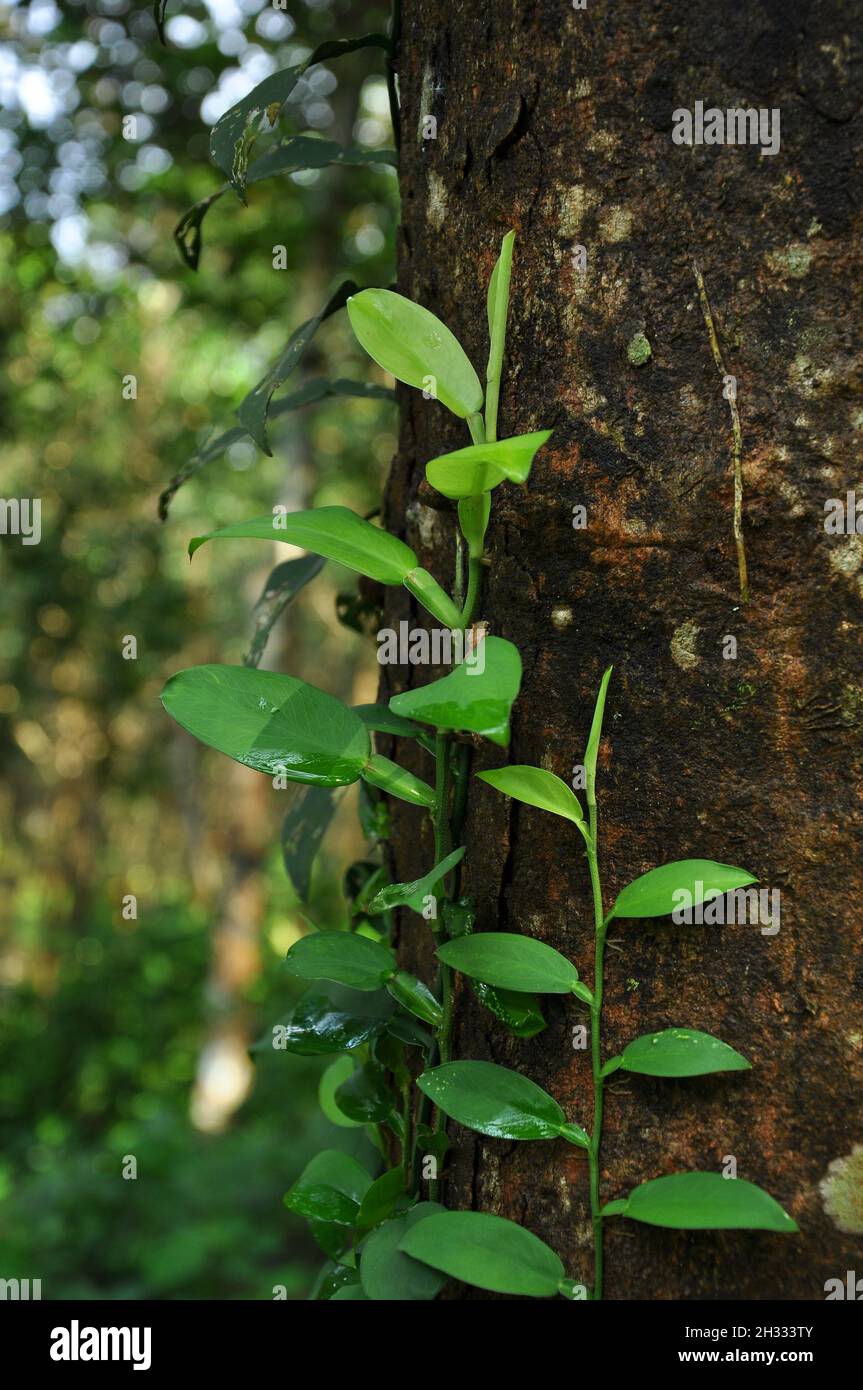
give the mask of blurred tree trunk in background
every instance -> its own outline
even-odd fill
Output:
[[[487,348],[485,289],[504,232],[517,231],[500,434],[555,428],[524,493],[506,485],[495,495],[482,617],[520,648],[525,668],[508,760],[486,745],[473,764],[540,763],[567,779],[582,756],[600,673],[615,663],[601,752],[600,827],[606,901],[642,870],[673,859],[699,855],[746,866],[782,895],[781,931],[627,923],[614,929],[606,966],[605,1056],[646,1031],[683,1024],[718,1034],[753,1060],[752,1073],[676,1083],[633,1077],[609,1088],[601,1178],[606,1201],[650,1177],[687,1168],[717,1169],[733,1154],[739,1175],[765,1185],[800,1223],[802,1235],[684,1234],[614,1221],[605,1235],[609,1298],[823,1298],[823,1281],[853,1268],[863,1227],[863,1147],[863,1073],[860,933],[863,536],[826,534],[823,505],[855,485],[860,444],[861,5],[692,5],[513,0],[454,6],[447,0],[405,0],[400,64],[403,140],[399,289],[441,315],[483,372]],[[527,932],[566,952],[591,981],[592,925],[586,865],[578,836],[560,821],[471,783],[464,888],[478,900],[478,928]],[[587,1161],[566,1144],[489,1142],[456,1127],[447,1198],[520,1221],[558,1249],[569,1272],[590,1281]],[[453,581],[454,515],[429,507],[422,467],[433,455],[468,442],[464,427],[437,404],[405,390],[400,445],[389,482],[385,517],[442,581]],[[548,1030],[529,1042],[514,1039],[461,990],[454,1055],[497,1060],[530,1075],[589,1127],[590,1055],[572,1046],[582,1009],[547,998]],[[781,151],[673,143],[672,112],[696,104],[781,109]],[[752,602],[741,605],[733,528],[733,432],[692,263],[701,271],[726,372],[736,377],[742,434],[743,526]],[[394,805],[393,872],[405,880],[430,867],[431,835],[417,836],[417,812]],[[413,915],[400,929],[404,957],[431,969],[425,926]],[[387,621],[421,621],[405,593],[388,590]],[[418,678],[412,669],[383,669],[388,694]],[[437,119],[436,138],[422,138],[426,116]],[[586,507],[586,529],[572,526],[577,506]]]

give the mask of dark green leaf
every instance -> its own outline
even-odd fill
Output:
[[[477,981],[471,981],[472,990],[479,1002],[501,1021],[514,1036],[530,1038],[545,1030],[547,1024],[535,995],[528,993],[499,989]]]
[[[339,1057],[328,1066],[321,1077],[318,1090],[318,1102],[323,1113],[330,1122],[340,1127],[347,1128],[361,1127],[365,1120],[356,1120],[349,1117],[339,1106],[336,1097],[337,1090],[354,1074],[355,1066],[353,1058],[348,1055]]]
[[[239,423],[265,454],[272,455],[267,433],[267,423],[271,398],[276,390],[286,381],[298,364],[320,325],[330,316],[345,306],[350,294],[357,288],[352,281],[344,281],[318,313],[295,330],[278,359],[242,402],[237,412]]]
[[[550,1247],[520,1225],[495,1215],[476,1212],[445,1212],[427,1217],[405,1233],[399,1247],[402,1252],[460,1281],[491,1291],[505,1294],[551,1297],[557,1294],[565,1272],[560,1259]]]
[[[319,62],[371,46],[388,49],[389,41],[384,34],[370,33],[357,38],[325,42],[317,47],[303,62],[269,76],[219,118],[211,130],[210,151],[213,161],[229,179],[240,197],[244,198],[250,152],[264,119],[269,130],[274,127],[284,105],[290,98],[298,81],[310,67]]]
[[[244,666],[258,667],[274,624],[289,603],[323,568],[324,558],[316,555],[307,555],[283,562],[272,571],[255,608],[255,631],[249,650],[244,658]]]
[[[618,1201],[603,1209],[603,1216],[619,1214],[646,1224],[677,1229],[759,1229],[791,1234],[798,1230],[797,1225],[771,1196],[755,1184],[738,1178],[725,1178],[716,1172],[684,1172],[645,1182],[633,1190],[623,1202]]]
[[[518,934],[492,932],[466,936],[443,944],[437,951],[438,958],[445,964],[473,978],[497,987],[524,992],[570,994],[578,980],[577,970],[566,958],[545,943]]]
[[[374,915],[401,906],[408,906],[417,912],[422,912],[425,898],[433,894],[436,887],[463,858],[465,851],[463,846],[447,856],[424,876],[416,880],[405,883],[391,884],[381,890],[370,902],[368,908],[370,914]]]
[[[377,1301],[429,1301],[435,1298],[447,1280],[445,1275],[414,1260],[399,1250],[399,1244],[407,1233],[419,1222],[444,1210],[438,1203],[424,1201],[403,1215],[386,1222],[368,1238],[363,1247],[360,1265],[362,1285],[369,1299]]]
[[[328,786],[301,786],[283,822],[281,833],[281,849],[284,868],[301,901],[307,902],[309,898],[312,867],[336,808],[339,794]]]
[[[214,664],[194,667],[176,674],[166,683],[161,698],[167,713],[199,740],[247,766],[272,776],[282,775],[290,780],[328,786],[348,785],[358,779],[371,754],[370,739],[361,720],[338,700],[298,679],[273,672]]]
[[[352,1121],[364,1123],[380,1123],[386,1121],[393,1107],[393,1096],[387,1084],[383,1068],[372,1064],[366,1064],[342,1083],[335,1093],[335,1102],[338,1109]]]
[[[396,1007],[385,991],[371,992],[353,990],[337,985],[315,985],[303,994],[283,1022],[285,1030],[285,1050],[303,1055],[321,1055],[349,1051],[384,1033]]]
[[[367,1297],[359,1284],[346,1284],[336,1291],[332,1296],[331,1301],[368,1301]]]
[[[630,1072],[659,1077],[689,1077],[719,1072],[749,1069],[751,1065],[742,1055],[717,1038],[705,1033],[681,1028],[674,1028],[640,1037],[627,1044],[622,1055],[621,1068]]]
[[[368,1230],[386,1220],[400,1203],[404,1205],[406,1196],[404,1170],[400,1167],[396,1167],[387,1171],[370,1186],[363,1199],[357,1218],[357,1225],[360,1230]]]
[[[492,1063],[477,1061],[463,1061],[444,1064],[424,1073],[418,1078],[417,1085],[447,1115],[461,1124],[492,1137],[522,1140],[552,1139],[560,1137],[566,1118],[562,1109],[550,1095],[523,1075]]]
[[[521,661],[516,647],[505,639],[489,636],[483,642],[472,659],[463,663],[445,677],[424,686],[393,697],[389,706],[395,713],[442,729],[475,732],[504,747],[508,745],[510,712],[519,690],[521,679]],[[484,669],[479,669],[478,656],[483,652]]]
[[[459,342],[447,327],[430,311],[392,291],[372,288],[352,295],[348,303],[348,314],[357,339],[372,359],[398,380],[428,392],[459,417],[465,418],[483,409],[483,390],[475,371]]]
[[[389,980],[386,987],[390,995],[401,1007],[435,1028],[440,1027],[444,1019],[443,1010],[429,989],[423,983],[407,972],[399,971],[397,975]]]
[[[368,991],[380,989],[396,970],[396,958],[389,949],[363,936],[342,931],[323,931],[301,938],[288,951],[285,964],[289,974],[311,980],[326,979],[355,990]]]
[[[155,0],[154,7],[154,18],[160,40],[164,46],[166,42],[164,26],[168,0]]]
[[[612,916],[622,918],[637,918],[665,916],[679,907],[697,906],[715,893],[723,894],[756,881],[749,872],[738,867],[701,859],[691,859],[669,863],[651,870],[637,878],[619,893],[612,910]]]
[[[357,1160],[337,1150],[325,1150],[310,1161],[299,1178],[285,1195],[284,1204],[291,1210],[310,1219],[338,1225],[351,1225],[355,1223],[362,1199],[372,1184],[372,1178]]]
[[[320,1271],[310,1292],[309,1301],[330,1301],[337,1291],[346,1286],[358,1284],[359,1276],[358,1271],[330,1260],[326,1262]]]
[[[268,514],[229,526],[193,539],[188,547],[191,555],[208,540],[237,538],[287,542],[335,561],[384,584],[395,585],[402,583],[410,570],[416,567],[416,555],[403,542],[345,507],[332,506],[289,513]]]
[[[421,726],[409,720],[401,718],[391,712],[387,706],[382,704],[366,704],[354,706],[354,710],[370,732],[380,732],[399,737],[423,738],[426,736]]]

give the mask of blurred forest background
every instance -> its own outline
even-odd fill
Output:
[[[345,1],[169,0],[163,48],[149,6],[126,0],[0,5],[0,293],[3,498],[42,498],[41,544],[0,537],[0,749],[0,1277],[42,1278],[42,1298],[272,1298],[275,1284],[302,1298],[321,1256],[280,1198],[315,1150],[364,1144],[363,1131],[333,1128],[316,1106],[321,1063],[267,1049],[250,1062],[248,1046],[272,1028],[298,991],[280,963],[308,916],[332,927],[344,919],[343,866],[369,852],[356,819],[355,787],[344,794],[303,907],[282,865],[279,829],[295,795],[195,744],[163,714],[157,695],[170,673],[201,661],[241,662],[253,629],[252,610],[272,566],[292,552],[249,545],[208,546],[190,567],[185,551],[190,536],[272,508],[344,503],[366,514],[375,507],[394,444],[395,411],[387,400],[329,399],[271,422],[272,459],[242,439],[179,490],[164,524],[157,516],[158,495],[210,435],[231,427],[236,406],[336,284],[351,276],[362,285],[391,284],[398,187],[392,167],[336,168],[279,177],[250,188],[248,208],[229,193],[209,210],[198,273],[183,264],[172,235],[181,214],[223,183],[208,155],[208,127],[267,74],[301,60],[320,40],[387,28],[388,5]],[[261,664],[290,671],[353,703],[376,698],[375,643],[337,620],[335,598],[353,579],[330,564],[283,614]],[[281,129],[375,148],[393,145],[381,52],[371,49],[313,69],[297,89]],[[288,389],[320,374],[385,384],[354,345],[344,313],[325,323]],[[137,1158],[137,1180],[123,1179],[124,1155]],[[287,269],[273,269],[274,245],[287,247]],[[137,377],[137,400],[124,400],[122,380]],[[123,914],[126,895],[137,898],[137,918]],[[122,655],[128,636],[137,639],[137,659]],[[136,115],[134,139],[123,136],[127,115]]]

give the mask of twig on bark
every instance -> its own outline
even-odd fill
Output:
[[[750,598],[747,565],[742,525],[743,502],[742,449],[742,434],[736,398],[736,388],[723,390],[730,407],[733,439],[732,460],[734,493],[733,516],[733,531],[738,563],[740,598],[742,603],[748,603]],[[693,261],[693,270],[696,281],[701,306],[715,363],[724,385],[728,375],[721,352],[703,277],[697,263]]]

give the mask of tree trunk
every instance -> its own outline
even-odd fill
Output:
[[[824,502],[855,486],[863,412],[860,369],[861,5],[771,1],[718,9],[706,0],[621,6],[602,0],[496,0],[495,5],[405,0],[399,72],[403,119],[400,291],[442,316],[482,372],[487,351],[485,289],[505,231],[517,232],[500,435],[554,427],[525,491],[507,484],[495,493],[481,616],[520,649],[525,670],[508,757],[486,743],[474,756],[474,770],[509,762],[542,764],[568,781],[582,757],[601,671],[614,663],[600,758],[600,835],[606,902],[647,867],[690,856],[744,865],[782,895],[780,928],[671,926],[669,920],[615,923],[607,956],[604,1057],[642,1033],[681,1024],[716,1034],[751,1058],[752,1072],[676,1082],[637,1077],[608,1086],[601,1168],[603,1201],[622,1196],[644,1179],[691,1168],[718,1170],[733,1155],[739,1176],[766,1186],[798,1222],[802,1234],[678,1233],[615,1220],[605,1233],[608,1298],[824,1298],[824,1281],[858,1265],[863,1215],[863,1037],[860,900],[863,536],[825,532]],[[527,932],[566,953],[591,983],[592,919],[586,862],[576,830],[471,780],[463,886],[478,902],[477,928]],[[453,1126],[446,1200],[513,1218],[554,1246],[571,1276],[592,1282],[587,1158],[563,1142],[500,1143]],[[404,390],[401,439],[386,495],[386,521],[446,585],[452,586],[455,513],[433,509],[422,475],[427,459],[469,442],[464,426],[438,404]],[[590,1129],[590,1057],[573,1033],[586,1011],[547,996],[548,1029],[529,1042],[515,1039],[460,988],[453,1055],[504,1062],[540,1083]],[[679,145],[672,140],[673,111],[704,106],[780,109],[781,150],[770,156],[754,145]],[[430,867],[431,841],[418,836],[416,811],[394,806],[394,874],[408,880]],[[736,377],[741,438],[742,530],[752,600],[741,602],[734,520],[735,439],[727,381]],[[428,932],[413,914],[400,925],[404,958],[430,972]],[[385,667],[386,694],[443,673]],[[388,591],[387,621],[422,623],[407,594]],[[437,118],[436,138],[423,138],[426,116]]]

